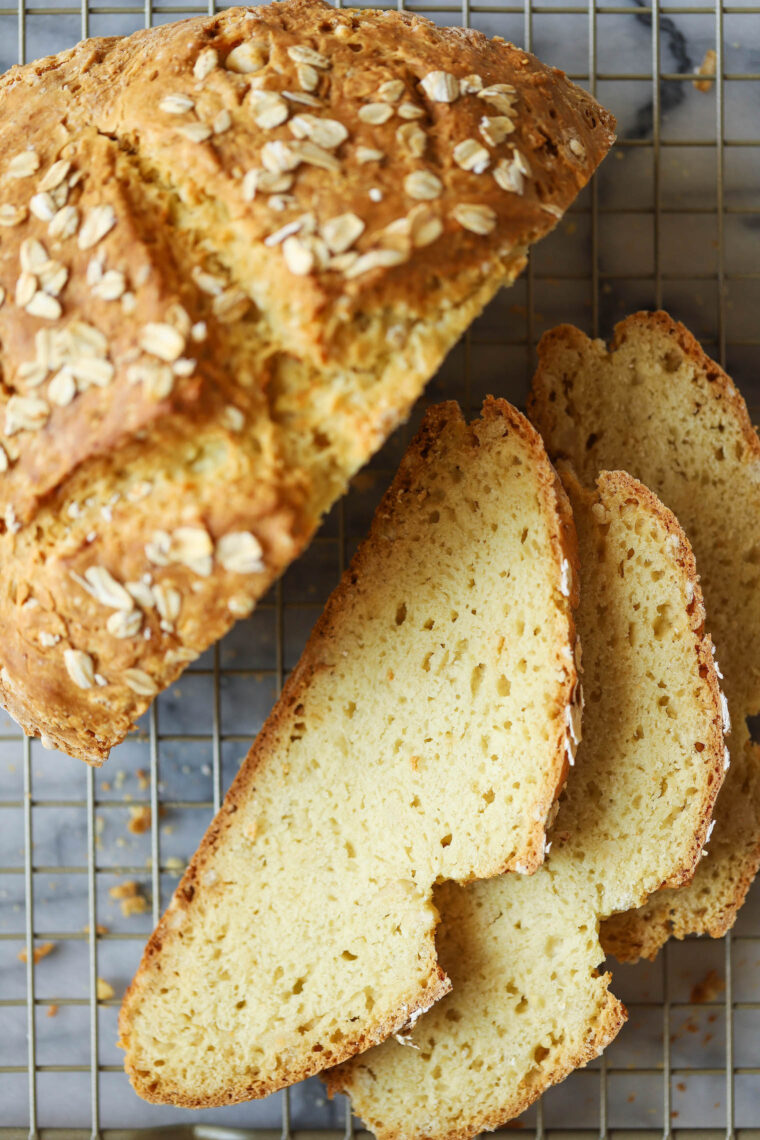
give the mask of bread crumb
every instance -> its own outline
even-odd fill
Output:
[[[56,1004],[52,1004],[47,1007],[46,1015],[48,1018],[52,1018],[56,1016],[60,1007]]]
[[[49,941],[36,946],[33,951],[33,958],[35,966],[52,952],[56,944]],[[17,955],[19,962],[26,963],[28,959],[26,946]]]
[[[108,933],[108,928],[101,924],[96,924],[95,930],[97,935],[102,935]],[[90,925],[86,924],[82,929],[85,934],[89,935],[90,931]]]
[[[168,872],[178,875],[181,875],[185,866],[185,862],[177,856],[171,856],[166,861],[165,867]]]
[[[101,790],[104,792],[110,792],[112,787],[110,781],[103,781],[101,784]]]
[[[696,983],[692,988],[690,996],[690,1001],[695,1004],[701,1004],[717,1000],[718,996],[725,990],[725,983],[716,970],[711,969],[701,981]]]
[[[150,829],[152,821],[152,814],[150,805],[143,805],[135,807],[130,807],[130,818],[127,824],[127,829],[130,833],[138,835],[144,833]]]
[[[115,990],[109,983],[98,976],[96,986],[97,996],[98,1000],[109,1000],[115,996]]]
[[[133,879],[108,889],[110,897],[120,902],[122,914],[126,917],[144,913],[150,908],[147,900],[140,892],[141,888],[139,883]]]
[[[701,63],[695,70],[696,75],[708,77],[715,77],[717,57],[715,49],[708,49],[705,53],[704,57]],[[709,92],[713,85],[713,78],[698,79],[693,81],[693,85],[695,89],[703,93]]]
[[[150,785],[150,778],[148,774],[144,769],[140,768],[137,772],[138,787],[142,790],[147,790]]]

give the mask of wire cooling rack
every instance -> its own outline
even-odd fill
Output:
[[[295,1130],[351,1135],[354,1127],[345,1101],[327,1102],[317,1079],[263,1101],[199,1114],[145,1105],[130,1090],[115,1046],[117,1006],[150,931],[301,648],[311,626],[369,520],[411,433],[412,425],[398,432],[333,513],[312,546],[252,616],[162,695],[139,728],[98,772],[25,740],[7,717],[0,718],[0,1135],[76,1137],[193,1136],[230,1140],[240,1134],[288,1139]],[[554,323],[571,320],[593,334],[608,335],[615,321],[636,308],[663,305],[687,323],[739,382],[753,407],[760,402],[760,7],[747,3],[563,3],[556,0],[510,5],[462,0],[461,6],[406,5],[444,24],[461,22],[525,45],[590,89],[619,117],[620,141],[593,183],[552,236],[536,249],[524,278],[494,301],[428,388],[426,401],[457,397],[472,411],[488,391],[524,403],[537,337]],[[721,942],[698,940],[670,944],[654,964],[614,969],[614,989],[628,1004],[631,1020],[603,1058],[547,1094],[519,1123],[538,1138],[549,1132],[590,1138],[636,1131],[637,1137],[760,1131],[760,894],[754,892],[731,935]],[[122,34],[148,24],[213,10],[212,4],[192,7],[181,1],[112,6],[0,1],[0,67],[59,50],[88,35]],[[694,69],[707,71],[696,88]]]

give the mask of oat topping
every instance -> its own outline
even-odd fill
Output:
[[[60,635],[52,634],[46,631],[39,631],[38,638],[39,644],[44,648],[51,648],[60,642]]]
[[[266,64],[266,52],[262,45],[252,41],[245,41],[232,50],[225,59],[225,68],[239,74],[251,74],[260,70]]]
[[[335,149],[348,138],[348,131],[344,125],[337,120],[321,118],[307,114],[299,114],[289,121],[288,127],[295,137],[300,140],[306,138],[310,139],[319,146],[329,150]]]
[[[42,291],[37,291],[25,307],[27,313],[36,317],[53,321],[58,320],[62,314],[62,307],[56,298]]]
[[[374,102],[363,105],[359,110],[358,115],[359,119],[367,124],[376,125],[380,125],[388,121],[394,115],[394,110],[392,106],[384,102]]]
[[[303,91],[308,92],[314,92],[318,86],[319,80],[319,72],[315,67],[307,63],[302,63],[297,68],[297,75],[299,84]]]
[[[406,259],[406,255],[398,250],[390,249],[377,249],[368,252],[361,256],[346,270],[345,275],[349,280],[374,269],[381,268],[391,268],[402,264]]]
[[[91,208],[79,230],[77,242],[79,249],[84,251],[94,247],[116,226],[116,215],[111,205],[105,204]]]
[[[396,130],[396,138],[399,144],[403,147],[414,157],[421,157],[424,153],[427,143],[427,137],[426,133],[420,126],[413,122],[406,122]]]
[[[208,272],[197,266],[193,268],[192,275],[194,282],[201,291],[209,295],[214,296],[218,295],[223,292],[226,286],[226,280]]]
[[[46,223],[51,222],[57,212],[53,197],[48,193],[37,193],[30,199],[29,208],[32,214],[40,220]]]
[[[275,92],[257,89],[252,89],[249,96],[253,109],[254,120],[261,129],[272,129],[287,121],[290,114],[287,102],[282,96]]]
[[[47,389],[47,395],[50,402],[60,407],[66,407],[72,402],[77,393],[77,387],[74,378],[68,369],[62,369],[50,382]]]
[[[201,143],[206,141],[212,137],[212,128],[205,124],[200,122],[192,122],[177,129],[178,133],[190,141],[196,143]]]
[[[9,464],[8,456],[4,448],[0,444],[0,472],[4,472],[8,470]]]
[[[378,162],[383,160],[385,156],[384,152],[377,149],[359,146],[356,152],[357,161],[362,165],[374,162]]]
[[[153,595],[155,599],[155,605],[161,619],[167,623],[173,623],[179,617],[182,601],[182,594],[174,587],[157,584],[153,587]]]
[[[9,437],[22,430],[36,431],[43,427],[49,418],[50,412],[49,406],[45,400],[31,396],[23,396],[14,394],[8,400],[5,410],[5,421],[4,434]]]
[[[229,405],[224,408],[222,415],[222,424],[229,430],[236,432],[242,431],[245,422],[243,412],[238,408],[233,405]]]
[[[39,169],[40,161],[36,151],[32,150],[27,150],[19,153],[12,157],[8,163],[5,173],[7,177],[18,179],[23,179],[31,176]]]
[[[170,114],[185,114],[195,109],[195,102],[191,97],[183,93],[172,93],[166,95],[160,100],[159,109],[164,112]]]
[[[313,269],[315,265],[315,255],[312,249],[293,235],[285,239],[282,246],[283,254],[286,264],[291,273],[298,276],[308,275]]]
[[[455,146],[453,152],[454,161],[461,169],[478,174],[484,173],[490,164],[490,155],[487,149],[475,139],[469,138],[462,141]]]
[[[514,120],[507,116],[482,116],[479,125],[480,134],[490,147],[495,147],[501,144],[508,135],[514,132],[515,128]]]
[[[194,342],[200,343],[206,340],[207,336],[207,326],[205,321],[199,321],[191,327],[191,337]]]
[[[304,64],[322,70],[326,70],[331,67],[331,63],[328,57],[305,45],[293,45],[287,49],[287,53],[290,59],[299,64]]]
[[[98,279],[91,283],[91,290],[94,296],[106,301],[119,300],[124,294],[126,290],[126,280],[124,274],[118,270],[109,270],[104,273]]]
[[[225,535],[219,540],[216,551],[218,559],[223,568],[229,572],[245,574],[262,572],[265,567],[262,548],[258,540],[249,532],[232,532]]]
[[[155,682],[147,672],[138,668],[125,669],[122,674],[122,678],[125,684],[134,692],[139,696],[152,697],[158,692],[158,688]]]
[[[445,103],[453,103],[459,96],[460,92],[458,78],[447,72],[438,70],[430,72],[420,83],[420,87],[431,101]]]
[[[271,247],[282,244],[287,238],[297,233],[301,230],[305,228],[310,231],[314,229],[314,218],[313,214],[305,214],[285,225],[265,238],[265,245]]]
[[[37,280],[35,276],[28,272],[22,272],[18,278],[16,283],[15,294],[15,302],[18,307],[25,308],[34,296],[37,288]]]
[[[7,227],[14,227],[22,223],[28,217],[28,209],[24,206],[13,206],[10,204],[3,204],[0,208],[0,226]]]
[[[66,240],[76,234],[79,227],[79,213],[75,206],[67,205],[57,211],[48,228],[48,232],[51,237]]]
[[[460,95],[477,94],[483,89],[483,82],[480,75],[473,73],[459,80]]]
[[[338,254],[346,252],[360,236],[365,228],[365,222],[354,213],[345,213],[326,221],[320,228],[320,233],[327,245],[331,253]]]
[[[130,612],[134,606],[133,599],[125,588],[110,573],[105,567],[95,565],[87,568],[82,576],[75,572],[71,571],[71,577],[89,594],[97,601],[109,608]]]
[[[38,192],[48,192],[56,189],[64,182],[68,175],[71,168],[71,163],[67,160],[58,160],[51,165],[47,172],[37,184],[37,188]]]
[[[239,287],[231,287],[212,299],[212,309],[215,316],[221,323],[228,323],[238,319],[244,314],[250,303],[248,296]]]
[[[94,663],[92,657],[84,651],[73,649],[65,649],[63,653],[65,668],[72,681],[80,688],[86,690],[92,688],[94,684]]]
[[[258,190],[264,193],[283,193],[288,191],[293,183],[293,175],[288,172],[279,172],[272,170],[251,169],[244,175],[242,186],[243,198],[247,201],[253,201]],[[265,144],[265,148],[274,144]]]
[[[425,115],[424,109],[413,103],[409,102],[402,102],[397,109],[397,113],[399,117],[406,120],[410,120],[422,117]]]
[[[158,360],[144,360],[129,366],[126,373],[127,381],[131,384],[141,383],[146,393],[155,400],[161,400],[167,398],[172,392],[174,385],[174,374],[169,364],[162,363]]]
[[[223,108],[216,115],[213,120],[212,126],[214,135],[220,135],[230,129],[232,125],[231,115],[227,109]]]
[[[302,91],[292,91],[282,90],[281,95],[286,99],[295,103],[313,108],[318,108],[322,106],[320,99],[312,95]]]
[[[443,190],[443,184],[437,176],[428,170],[419,170],[411,173],[404,179],[404,191],[409,197],[419,200],[431,200],[439,197]]]
[[[492,232],[497,222],[497,214],[487,205],[459,203],[452,211],[452,216],[463,228],[480,235],[486,235]]]
[[[399,79],[385,81],[380,85],[377,94],[379,100],[389,103],[396,103],[401,99],[405,91],[405,85],[403,81]]]
[[[513,115],[516,98],[516,89],[510,84],[494,84],[483,88],[477,93],[477,97],[486,101],[490,108],[504,115]]]
[[[193,73],[195,77],[198,81],[202,81],[218,66],[218,55],[215,49],[209,47],[202,50],[199,54],[194,64]]]
[[[141,331],[139,342],[145,352],[171,364],[183,354],[185,346],[185,337],[172,324],[160,323],[147,323]]]
[[[586,151],[584,146],[578,138],[572,137],[569,142],[569,148],[573,155],[582,160],[584,160],[586,156]]]
[[[515,149],[511,160],[505,159],[500,160],[493,172],[493,176],[498,185],[506,191],[522,195],[524,191],[524,178],[530,176],[531,172],[527,162],[523,155]]]

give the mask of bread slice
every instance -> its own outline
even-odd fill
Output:
[[[264,1095],[383,1040],[447,991],[450,983],[435,959],[433,884],[446,878],[464,882],[510,869],[533,872],[544,856],[545,824],[572,757],[571,712],[576,681],[572,603],[576,559],[570,506],[533,427],[505,401],[488,400],[481,417],[468,427],[454,402],[431,410],[374,518],[370,533],[329,602],[301,658],[151,939],[121,1011],[120,1034],[133,1087],[148,1100],[191,1106],[222,1104]]]
[[[702,350],[692,335],[665,313],[637,313],[618,325],[610,348],[565,325],[542,338],[530,412],[552,455],[570,457],[584,483],[592,483],[600,467],[621,466],[648,484],[677,515],[694,548],[706,602],[708,623],[725,676],[723,682],[733,727],[728,741],[732,764],[718,805],[709,858],[701,863],[691,886],[674,894],[666,890],[653,898],[640,913],[621,915],[607,924],[602,937],[606,948],[622,961],[654,956],[670,934],[680,938],[692,933],[721,936],[733,923],[760,862],[760,752],[750,743],[746,718],[760,711],[760,441],[751,425],[743,399],[728,376]]]
[[[521,1114],[546,1088],[596,1056],[617,1033],[625,1018],[624,1008],[609,990],[610,974],[597,974],[604,953],[597,934],[601,917],[636,905],[665,882],[676,887],[688,879],[700,857],[723,768],[723,739],[719,690],[692,553],[674,517],[646,488],[621,471],[601,474],[596,495],[568,481],[577,526],[581,567],[581,599],[577,617],[583,649],[584,734],[560,807],[545,865],[529,879],[508,875],[467,887],[444,883],[435,897],[442,916],[437,939],[441,964],[451,978],[453,991],[401,1036],[327,1074],[329,1089],[350,1093],[354,1109],[381,1140],[463,1140]]]
[[[0,521],[0,560],[8,587],[0,596],[1,697],[23,728],[53,746],[99,764],[161,690],[252,606],[306,543],[356,471],[404,418],[441,360],[494,294],[522,270],[529,245],[553,228],[613,142],[613,118],[563,75],[506,42],[396,11],[338,10],[321,0],[287,0],[258,8],[236,8],[115,38],[89,40],[62,54],[12,70],[0,80],[0,166],[7,173],[0,196]]]

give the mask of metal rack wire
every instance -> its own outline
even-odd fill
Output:
[[[310,550],[254,613],[155,704],[137,735],[120,747],[99,773],[42,751],[7,720],[0,722],[0,1137],[120,1137],[170,1127],[170,1135],[229,1136],[240,1126],[261,1140],[302,1130],[351,1137],[354,1127],[346,1104],[326,1104],[315,1082],[255,1104],[197,1115],[145,1106],[130,1092],[113,1044],[120,990],[129,980],[146,937],[274,696],[369,518],[412,429],[393,439],[330,518]],[[615,320],[637,307],[665,306],[687,322],[740,383],[753,406],[760,404],[760,339],[755,320],[760,292],[760,7],[747,3],[588,2],[419,4],[399,0],[397,6],[504,35],[559,65],[615,111],[622,123],[619,147],[557,232],[538,248],[522,281],[498,299],[451,356],[425,398],[455,397],[472,409],[489,390],[523,402],[538,335],[558,320],[573,320],[595,335],[608,335]],[[721,942],[690,941],[668,946],[654,965],[614,969],[615,991],[628,1002],[632,1021],[604,1058],[547,1095],[521,1122],[532,1133],[603,1138],[635,1130],[641,1138],[698,1130],[703,1137],[760,1129],[760,906],[750,899],[733,934]],[[0,1],[0,66],[55,51],[91,34],[117,34],[222,6],[175,2],[113,5]],[[107,890],[128,877],[151,902],[145,914],[125,918]],[[695,92],[693,69],[708,48],[715,51],[715,77],[706,91]],[[150,808],[150,829],[143,835],[123,831],[130,809]],[[98,997],[100,975],[113,982],[114,997]],[[34,948],[52,942],[55,951],[35,965]]]

